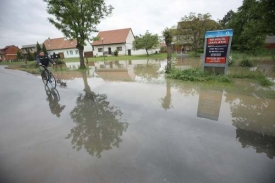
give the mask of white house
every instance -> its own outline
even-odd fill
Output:
[[[126,28],[124,29],[110,30],[106,31],[102,31],[96,36],[100,38],[100,40],[99,41],[95,41],[92,43],[93,49],[93,55],[96,56],[102,56],[104,50],[105,55],[111,55],[116,50],[118,50],[118,54],[121,55],[133,55],[146,54],[146,50],[133,50],[133,42],[135,39],[133,32],[131,28]],[[157,50],[150,50],[149,53],[153,53]]]
[[[52,39],[49,38],[44,41],[44,44],[48,52],[48,54],[52,55],[55,52],[57,55],[58,53],[63,56],[63,58],[70,58],[79,57],[79,53],[77,48],[76,47],[77,42],[76,39],[72,40],[69,40],[64,37],[60,38],[56,38]],[[92,51],[92,47],[90,43],[87,40],[86,42],[86,46],[84,46],[84,52],[88,52]]]

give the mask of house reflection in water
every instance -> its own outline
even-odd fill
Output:
[[[94,63],[96,75],[103,79],[107,81],[134,81],[135,79],[135,74],[133,70],[133,66],[129,65],[128,61],[110,61],[108,62],[100,62]]]
[[[198,117],[205,118],[212,120],[216,120],[216,122],[219,118],[219,114],[221,105],[222,97],[222,91],[205,90],[201,90],[199,93],[199,100],[197,114]]]

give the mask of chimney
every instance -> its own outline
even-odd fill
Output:
[[[48,37],[48,41],[50,42],[50,37]]]

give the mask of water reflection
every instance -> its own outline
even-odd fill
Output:
[[[241,143],[243,148],[247,148],[251,146],[251,147],[255,148],[256,152],[259,153],[264,153],[271,159],[273,159],[275,156],[275,136],[271,136],[254,132],[241,129],[236,128],[236,137],[240,143]]]
[[[65,105],[61,105],[59,104],[60,98],[60,97],[59,93],[57,89],[49,89],[49,87],[45,85],[45,90],[47,97],[47,99],[46,99],[49,103],[50,110],[52,114],[56,115],[56,117],[60,117],[61,116],[61,112],[63,111],[66,106]]]
[[[208,90],[200,90],[199,95],[199,100],[197,114],[198,117],[205,118],[218,121],[219,117],[220,110],[222,99],[222,91]]]
[[[77,99],[75,108],[70,113],[71,117],[76,125],[71,131],[66,138],[71,140],[74,149],[78,151],[84,147],[89,154],[96,157],[100,158],[103,151],[109,150],[115,147],[119,147],[119,145],[122,141],[121,137],[128,127],[128,123],[121,121],[122,111],[118,108],[110,104],[107,100],[107,95],[103,94],[97,94],[92,92],[88,84],[87,77],[86,73],[81,73],[83,74],[84,90],[84,94],[81,94]]]
[[[170,80],[166,80],[166,93],[165,97],[161,98],[161,100],[162,108],[165,109],[166,112],[167,110],[173,108],[171,94],[171,82]]]
[[[159,78],[159,74],[158,71],[160,67],[160,63],[156,64],[151,64],[150,65],[149,60],[148,60],[146,64],[139,64],[135,65],[134,70],[135,75],[136,75],[148,81],[150,81],[154,79],[158,79]]]
[[[275,103],[268,99],[257,97],[240,96],[236,95],[226,94],[226,101],[230,103],[231,112],[233,120],[232,123],[236,128],[236,137],[241,144],[243,148],[248,148],[246,147],[252,146],[255,148],[257,153],[266,153],[269,158],[273,158],[275,155],[275,121],[274,123],[275,115],[274,111]]]

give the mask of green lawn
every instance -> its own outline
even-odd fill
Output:
[[[159,54],[152,54],[148,56],[146,55],[137,55],[127,56],[123,55],[119,56],[106,56],[105,59],[107,61],[111,61],[128,60],[139,60],[156,59],[165,59],[167,58],[167,54],[165,53],[161,53]],[[88,58],[89,61],[104,61],[104,57],[101,56],[99,57]],[[79,60],[79,58],[68,58],[63,60],[66,62],[78,62]],[[86,62],[86,59],[85,60]]]

